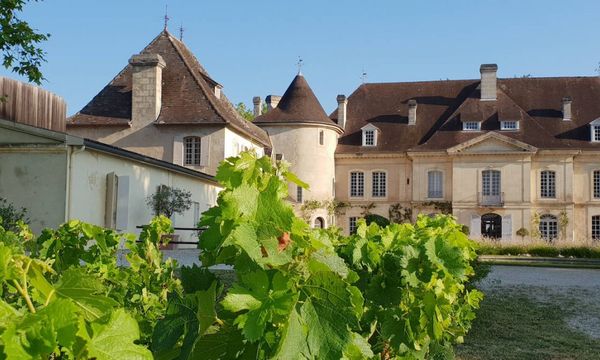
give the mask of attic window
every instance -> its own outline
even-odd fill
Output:
[[[515,130],[519,130],[519,122],[517,121],[501,121],[501,130],[508,130],[506,131]]]
[[[480,122],[474,121],[466,121],[468,122],[463,122],[463,130],[466,131],[479,131],[480,129]]]
[[[363,146],[375,146],[376,144],[376,135],[375,130],[363,130]]]
[[[591,127],[591,141],[594,142],[600,142],[600,124],[592,124]]]
[[[221,86],[217,85],[215,86],[214,87],[214,93],[218,100],[219,99],[221,98]]]

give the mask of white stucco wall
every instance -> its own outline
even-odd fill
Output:
[[[104,153],[90,149],[83,151],[75,151],[72,156],[70,177],[71,183],[67,218],[78,219],[100,225],[104,225],[106,208],[106,192],[107,174],[113,172],[118,176],[129,176],[129,187],[127,225],[126,231],[137,234],[140,230],[136,226],[147,224],[153,216],[151,210],[146,204],[146,198],[157,190],[158,185],[164,185],[189,190],[192,194],[192,201],[199,204],[199,213],[206,211],[209,207],[215,204],[219,189],[216,185],[194,177],[125,158]],[[194,216],[194,205],[187,212],[174,216],[174,225],[180,227],[195,227],[198,221]],[[181,241],[197,241],[196,234],[190,231],[178,231]]]
[[[300,179],[309,184],[310,190],[304,192],[304,200],[329,200],[333,198],[335,173],[335,163],[334,154],[337,143],[338,133],[330,127],[315,125],[303,125],[269,126],[263,126],[271,138],[274,154],[283,154],[284,159],[291,164],[291,169]],[[296,184],[289,184],[289,195],[296,200]],[[322,146],[319,142],[319,131],[324,132],[324,142]]]
[[[66,147],[48,148],[39,148],[27,146],[14,148],[5,148],[0,146],[0,197],[5,198],[17,208],[26,208],[31,228],[34,233],[39,234],[44,227],[55,227],[64,222],[67,163],[67,151]]]
[[[224,158],[233,156],[237,156],[241,152],[247,150],[254,149],[259,157],[264,156],[264,148],[256,143],[251,141],[249,138],[241,136],[241,135],[225,127],[224,132]]]

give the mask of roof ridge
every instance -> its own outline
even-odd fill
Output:
[[[181,44],[189,53],[192,58],[200,65],[201,75],[206,76],[215,83],[215,86],[219,84],[212,78],[202,66],[199,61],[192,52],[188,50],[186,45],[175,38],[167,32],[168,38],[169,41],[183,62],[185,66],[201,89],[204,93],[209,103],[214,110],[222,119],[224,123],[243,132],[251,131],[249,130],[245,130],[241,124],[237,124],[228,119],[229,115],[236,117],[242,123],[247,121],[240,116],[235,109],[228,115],[222,107],[227,105],[225,104],[219,104],[214,93],[206,88],[207,85],[194,73],[192,65],[188,61],[182,52],[177,43]],[[268,135],[264,130],[252,123],[247,123],[248,127],[250,128],[254,126],[258,131],[262,131],[268,139]],[[264,142],[257,136],[250,133],[249,135],[259,141]]]
[[[206,90],[201,81],[193,71],[191,66],[185,58],[180,50],[173,40],[174,38],[165,30],[167,34],[167,38],[183,62],[188,71],[192,76],[203,92],[204,92],[209,103],[215,112],[222,118],[224,123],[231,123],[223,115],[214,102],[211,95],[206,94],[211,92]],[[195,60],[199,63],[197,59]],[[190,55],[194,56],[193,54]]]

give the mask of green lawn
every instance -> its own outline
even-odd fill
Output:
[[[486,297],[482,304],[472,328],[463,345],[459,345],[456,349],[457,358],[462,360],[483,359],[593,359],[600,359],[600,339],[594,339],[584,333],[569,327],[567,322],[575,316],[586,316],[581,313],[582,306],[587,306],[587,312],[600,311],[600,305],[591,305],[596,309],[589,309],[590,301],[600,303],[600,299],[589,299],[590,294],[580,290],[574,290],[567,293],[556,293],[539,288],[523,287],[515,288],[502,287],[486,291]]]

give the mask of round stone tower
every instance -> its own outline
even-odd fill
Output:
[[[266,131],[270,137],[273,148],[272,153],[279,158],[291,163],[291,169],[300,179],[309,184],[310,188],[306,190],[299,188],[294,184],[289,184],[289,192],[291,201],[295,203],[295,207],[299,215],[307,217],[313,227],[327,227],[332,225],[333,217],[328,212],[326,206],[335,198],[335,164],[334,155],[338,138],[344,131],[332,120],[327,115],[302,74],[298,74],[293,80],[277,105],[266,113],[257,117],[254,123]]]

